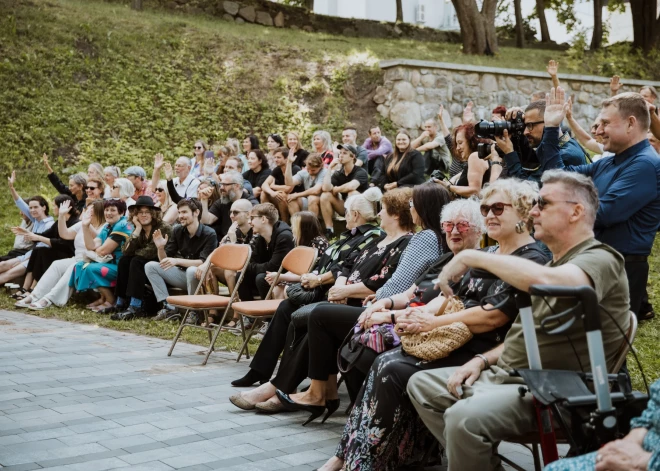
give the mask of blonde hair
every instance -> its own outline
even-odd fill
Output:
[[[346,200],[345,205],[346,212],[352,211],[356,211],[368,222],[373,222],[377,220],[378,209],[378,205],[384,195],[378,187],[371,187],[361,194],[351,196]]]
[[[171,197],[167,188],[167,186],[162,180],[158,182],[157,188],[163,189],[166,196],[164,205],[159,203],[160,202],[155,202],[156,206],[160,207],[162,212],[166,212],[174,203]]]
[[[229,151],[228,155],[231,157],[236,156],[239,154],[239,144],[240,146],[238,139],[234,138],[230,138],[226,140],[226,145]]]
[[[530,215],[530,213],[539,194],[539,185],[535,182],[529,181],[525,181],[515,178],[509,178],[505,179],[499,179],[489,185],[481,190],[480,197],[482,201],[486,200],[491,197],[494,193],[499,192],[507,196],[522,221],[524,221],[529,232],[533,232],[533,220]]]
[[[126,178],[119,178],[115,180],[114,184],[119,186],[119,199],[127,199],[132,197],[135,192],[135,188],[132,182]]]
[[[296,152],[302,148],[300,136],[297,132],[293,131],[289,131],[286,136],[288,142],[288,136],[291,135],[295,136],[297,140],[297,144],[295,150],[294,148],[294,152]]]

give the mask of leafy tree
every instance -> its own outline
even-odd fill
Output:
[[[480,11],[476,0],[452,0],[456,12],[460,27],[463,45],[463,53],[467,54],[484,55],[491,55],[498,51],[497,38],[495,24],[495,18],[497,10],[497,0],[484,0]]]

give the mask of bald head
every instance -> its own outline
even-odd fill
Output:
[[[247,232],[249,224],[249,214],[253,207],[250,201],[246,199],[239,199],[232,203],[230,213],[230,219],[240,227],[244,229],[245,233]]]

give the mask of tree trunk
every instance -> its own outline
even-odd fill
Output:
[[[514,0],[515,19],[516,21],[515,25],[516,35],[516,47],[521,48],[525,47],[524,40],[525,42],[524,33],[524,28],[522,12],[521,5],[521,0]]]
[[[396,22],[399,23],[403,23],[403,17],[402,0],[396,0]]]
[[[143,7],[143,3],[142,0],[132,0],[131,4],[131,8],[138,11],[141,11]]]
[[[452,0],[456,12],[460,27],[463,45],[463,53],[467,54],[486,55],[493,55],[498,49],[496,32],[495,27],[495,16],[497,8],[497,0],[484,0],[482,10],[479,11],[476,0]]]
[[[593,51],[601,48],[602,44],[603,31],[602,24],[602,0],[593,0],[594,8],[594,26],[591,44],[590,49]]]
[[[657,3],[653,0],[630,0],[631,11],[633,22],[633,46],[647,52],[656,44],[658,37],[658,29],[660,26],[657,13]]]
[[[314,0],[304,0],[305,6],[310,12],[314,10]]]
[[[545,14],[545,7],[544,0],[536,0],[536,7],[537,15],[539,19],[541,31],[541,42],[550,42],[551,40]]]

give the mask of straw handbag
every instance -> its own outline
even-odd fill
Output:
[[[455,350],[466,344],[473,336],[468,327],[462,322],[454,322],[452,324],[435,328],[428,332],[412,334],[400,334],[401,343],[402,347],[405,352],[422,360],[428,361],[432,361],[446,357]],[[453,313],[464,309],[464,306],[460,299],[455,298],[447,298],[439,310],[436,316],[442,315],[446,313]]]

